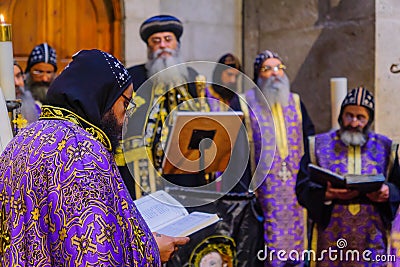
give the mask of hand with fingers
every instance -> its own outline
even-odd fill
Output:
[[[158,246],[160,253],[161,261],[163,262],[167,262],[179,248],[179,246],[185,245],[186,244],[190,241],[189,237],[173,237],[153,232],[153,236],[154,236]]]
[[[371,201],[376,202],[387,202],[389,199],[389,186],[385,184],[383,184],[380,189],[380,190],[366,194],[366,195]]]
[[[359,194],[359,192],[355,190],[347,189],[336,188],[332,187],[331,183],[328,180],[327,185],[327,186],[325,194],[325,200],[333,200],[335,199],[348,200],[352,199],[358,196]]]

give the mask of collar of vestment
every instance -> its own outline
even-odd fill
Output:
[[[47,105],[43,105],[41,108],[40,120],[64,120],[72,122],[85,130],[93,136],[97,140],[105,146],[108,151],[112,151],[111,142],[107,136],[101,129],[82,118],[78,115],[66,109],[58,107]]]

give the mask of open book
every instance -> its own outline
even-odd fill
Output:
[[[310,179],[314,182],[325,186],[328,180],[334,188],[346,188],[356,190],[362,193],[368,193],[376,191],[380,189],[382,185],[385,180],[385,176],[383,174],[371,175],[363,175],[351,174],[341,175],[324,168],[318,166],[310,163],[308,166],[310,175]]]
[[[165,191],[160,190],[134,201],[138,209],[152,232],[157,232],[161,234],[177,237],[180,236],[187,236],[219,221],[220,219],[217,214],[213,214],[200,212],[193,212],[189,214],[185,207]]]

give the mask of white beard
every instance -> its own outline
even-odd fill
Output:
[[[276,103],[281,103],[281,106],[287,106],[289,101],[290,89],[290,83],[288,78],[285,73],[282,77],[272,76],[268,79],[264,79],[260,77],[258,78],[257,83],[267,100],[270,106]]]
[[[179,47],[175,50],[167,48],[163,49],[159,49],[152,53],[149,52],[148,56],[148,60],[145,66],[148,72],[148,78],[158,73],[157,78],[162,81],[179,80],[183,79],[185,82],[188,78],[188,72],[187,67],[180,63],[183,62],[180,56]],[[158,56],[163,52],[170,52],[170,56]],[[173,66],[173,68],[168,68]],[[162,71],[168,69],[167,71]]]
[[[340,135],[340,138],[342,142],[348,146],[350,145],[357,146],[363,146],[366,142],[366,137],[364,133],[360,132],[352,132],[347,130],[343,130]]]

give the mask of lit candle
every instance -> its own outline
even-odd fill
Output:
[[[335,78],[331,78],[330,80],[331,92],[331,113],[332,129],[339,129],[338,118],[340,111],[341,104],[346,96],[347,94],[347,78],[342,77],[339,77]]]
[[[0,86],[2,90],[4,98],[7,100],[16,100],[15,91],[14,79],[13,68],[13,59],[12,36],[12,32],[11,25],[5,23],[4,15],[0,14]]]
[[[0,153],[4,149],[7,144],[12,138],[13,136],[10,123],[8,111],[6,107],[6,100],[15,100],[15,88],[14,84],[13,63],[13,53],[11,41],[11,25],[5,23],[4,16],[0,13],[0,90],[0,124],[2,125],[2,129],[0,132]],[[8,128],[7,125],[10,125]]]

